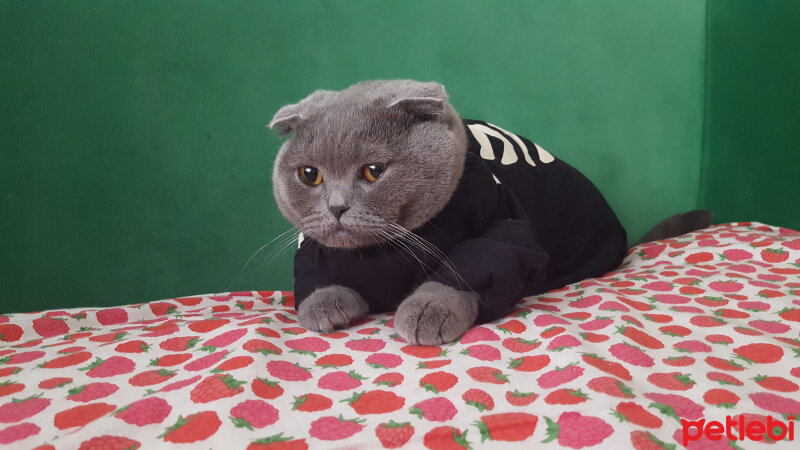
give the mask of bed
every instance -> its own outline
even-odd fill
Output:
[[[179,447],[188,448],[309,449],[332,448],[639,448],[790,448],[799,445],[793,420],[800,407],[800,232],[756,223],[722,224],[673,239],[634,247],[618,271],[521,301],[515,311],[503,320],[474,327],[457,342],[439,347],[409,346],[394,333],[391,314],[371,315],[350,328],[326,334],[311,333],[296,324],[292,293],[279,291],[236,292],[193,296],[103,309],[85,308],[0,316],[0,444],[16,448],[98,449]],[[769,425],[771,431],[756,441],[758,424]],[[708,425],[716,419],[725,430]]]

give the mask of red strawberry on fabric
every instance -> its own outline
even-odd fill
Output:
[[[305,441],[305,439],[296,439],[292,437],[284,437],[282,432],[279,434],[256,440],[247,446],[247,450],[308,450],[309,446]]]
[[[325,368],[335,368],[347,366],[353,364],[353,359],[350,355],[342,354],[330,354],[320,357],[315,361],[315,365]],[[366,361],[371,367],[378,368],[390,368],[389,366],[394,364],[399,365],[403,359],[396,355],[381,353],[376,353],[369,356]]]
[[[192,322],[188,325],[189,329],[195,332],[202,333],[207,333],[215,330],[231,322],[227,319],[222,319],[212,318],[214,319],[209,319]]]
[[[469,344],[482,341],[493,341],[500,340],[500,337],[495,332],[488,328],[484,326],[476,326],[469,330],[461,337],[459,342],[462,344]]]
[[[445,392],[455,386],[458,381],[458,377],[448,372],[438,371],[426,375],[420,380],[419,385],[425,389],[425,390],[437,393]]]
[[[575,390],[571,389],[562,388],[550,392],[544,399],[545,403],[553,405],[568,405],[581,403],[589,399],[588,395],[584,393],[579,389]]]
[[[444,350],[440,347],[430,346],[410,345],[406,345],[399,350],[404,353],[408,355],[416,357],[422,359],[426,359],[438,357],[443,357],[449,352],[446,350]]]
[[[523,393],[516,390],[514,391],[507,391],[505,396],[506,400],[510,405],[523,407],[528,405],[534,402],[540,395],[533,393]]]
[[[375,433],[384,448],[399,448],[406,444],[414,434],[414,427],[409,424],[409,422],[399,423],[390,420],[388,423],[386,422],[379,424],[376,428]]]
[[[199,338],[196,336],[181,336],[167,339],[159,344],[159,347],[164,350],[176,352],[182,352],[188,350],[192,348],[199,342]]]
[[[723,408],[732,408],[736,406],[740,399],[737,395],[732,392],[725,389],[710,389],[703,394],[703,400],[708,404]]]
[[[149,351],[150,345],[141,340],[131,340],[118,344],[115,348],[116,351],[122,353],[140,353]]]
[[[553,388],[576,379],[584,374],[584,370],[582,367],[575,365],[578,363],[572,363],[562,368],[557,368],[545,373],[538,377],[537,383],[541,388],[548,389]]]
[[[158,436],[159,439],[163,438],[165,442],[176,443],[191,443],[204,440],[214,435],[222,424],[216,412],[212,411],[205,411],[185,417],[180,416],[175,424],[166,429],[164,433]]]
[[[502,345],[507,349],[513,352],[518,353],[524,353],[529,352],[537,348],[541,345],[541,342],[536,339],[532,340],[526,340],[519,337],[512,338],[507,338],[503,340]]]
[[[654,402],[648,407],[656,408],[662,413],[671,417],[679,421],[681,418],[689,420],[696,420],[702,418],[704,407],[683,396],[674,394],[647,393],[643,396]]]
[[[34,331],[43,338],[47,338],[67,334],[70,330],[68,325],[64,320],[50,317],[42,317],[40,318],[34,319],[32,323]]]
[[[647,431],[636,430],[631,432],[630,438],[631,444],[635,450],[674,450],[674,444],[668,444],[660,440],[654,435]]]
[[[381,369],[389,369],[394,368],[402,364],[403,360],[400,356],[388,353],[374,353],[366,358],[365,362],[371,367]],[[348,356],[350,362],[346,364],[328,365],[325,367],[335,367],[344,365],[348,365],[352,363],[352,359]],[[319,361],[315,364],[319,365]]]
[[[779,346],[773,344],[761,343],[756,343],[752,344],[744,345],[734,349],[734,353],[738,356],[735,357],[751,364],[755,363],[760,364],[768,364],[778,362],[783,357],[784,353],[783,349]]]
[[[772,393],[763,392],[749,394],[749,396],[755,405],[768,411],[786,415],[800,415],[800,401],[790,398],[780,396]]]
[[[253,431],[254,428],[262,428],[278,421],[279,417],[279,411],[275,408],[262,400],[245,400],[231,409],[230,413],[231,419],[236,427],[243,427]]]
[[[193,403],[208,403],[223,398],[234,396],[244,391],[242,385],[246,383],[245,381],[236,380],[234,377],[228,374],[218,374],[207,377],[191,390],[190,397]]]
[[[453,404],[449,399],[442,397],[435,397],[416,403],[413,407],[409,409],[409,413],[416,415],[421,418],[432,421],[441,422],[447,421],[453,418],[456,414],[457,410]]]
[[[283,343],[291,349],[290,351],[296,353],[309,355],[315,358],[317,357],[316,352],[325,352],[330,348],[330,344],[325,340],[318,337],[305,337],[300,339],[288,340]]]
[[[351,350],[367,352],[373,353],[379,351],[385,347],[386,342],[380,339],[364,338],[365,339],[350,340],[344,345]]]
[[[219,348],[223,348],[229,346],[247,334],[248,330],[245,328],[238,328],[223,333],[213,338],[206,340],[199,350],[204,351],[215,352]]]
[[[244,355],[242,356],[237,356],[227,360],[225,360],[216,367],[211,371],[212,373],[227,372],[248,367],[254,362],[253,357]]]
[[[272,376],[285,381],[304,381],[313,377],[312,376],[308,369],[303,367],[298,364],[293,364],[287,361],[275,360],[267,362],[267,370]]]
[[[178,365],[182,364],[192,358],[194,355],[190,353],[175,353],[173,354],[167,354],[150,360],[149,365],[155,367],[169,367]]]
[[[128,381],[131,386],[150,386],[164,382],[175,376],[177,372],[164,369],[152,370],[143,372],[131,377]]]
[[[613,433],[613,428],[601,419],[595,417],[583,415],[577,412],[565,412],[560,415],[557,423],[547,417],[545,417],[548,426],[547,430],[548,436],[543,443],[558,439],[559,445],[576,449],[600,444],[609,436]]]
[[[38,386],[41,389],[51,389],[61,387],[72,382],[72,378],[66,377],[54,377],[41,381]]]
[[[384,373],[377,377],[373,382],[374,384],[384,386],[390,387],[394,387],[402,383],[405,377],[401,374],[396,372],[390,372],[388,373]]]
[[[14,394],[21,391],[25,389],[25,385],[24,384],[11,381],[0,382],[0,397]]]
[[[118,410],[114,414],[115,417],[129,424],[139,426],[162,423],[170,413],[172,408],[165,400],[155,397],[149,397],[130,404]]]
[[[354,393],[352,397],[348,399],[342,400],[342,402],[349,403],[355,412],[360,415],[375,414],[379,414],[391,412],[401,409],[405,403],[405,399],[390,391],[376,390],[366,392]]]
[[[0,324],[0,342],[15,342],[19,340],[22,336],[23,332],[22,328],[18,325],[14,324]]]
[[[227,356],[228,352],[227,350],[221,350],[216,352],[202,357],[194,360],[186,364],[183,369],[187,371],[198,371],[207,369],[217,364],[224,358]]]
[[[501,357],[500,351],[495,347],[489,345],[483,344],[474,344],[461,351],[460,354],[467,355],[480,360],[485,361],[490,361],[499,360]]]
[[[480,412],[487,411],[491,411],[494,407],[494,402],[491,396],[486,392],[480,389],[473,389],[468,390],[462,394],[462,399],[469,405],[476,407]]]
[[[314,393],[309,393],[299,396],[295,396],[292,410],[296,410],[306,412],[313,412],[325,410],[331,408],[332,402],[330,398]]]
[[[108,308],[100,310],[95,313],[97,319],[100,324],[105,326],[119,324],[128,322],[128,315],[124,308]]]
[[[631,381],[632,377],[629,371],[619,363],[606,360],[594,354],[589,354],[583,353],[582,360],[588,364],[605,372],[627,381]]]
[[[485,366],[469,368],[466,372],[473,380],[493,384],[503,384],[509,382],[508,377],[500,370],[496,368]]]
[[[265,378],[255,378],[251,384],[251,389],[256,396],[266,399],[273,399],[278,397],[283,394],[284,390],[279,383],[271,381]]]
[[[433,450],[462,450],[471,448],[470,444],[466,436],[468,431],[449,426],[442,426],[434,428],[426,433],[423,439],[423,445],[427,448]]]
[[[647,377],[647,381],[654,385],[663,389],[678,391],[683,391],[688,390],[693,387],[696,383],[692,380],[688,374],[683,374],[679,372],[671,372],[669,373],[652,373]]]
[[[81,427],[110,413],[116,409],[115,405],[103,403],[92,403],[78,406],[61,411],[54,416],[54,423],[55,427],[61,430],[77,427]]]
[[[88,384],[73,388],[68,391],[69,396],[66,399],[79,402],[88,402],[106,397],[114,393],[120,389],[117,385],[109,383],[90,383]]]
[[[104,359],[97,357],[94,362],[88,366],[78,369],[82,371],[86,371],[86,375],[91,378],[105,378],[132,372],[135,369],[136,365],[133,361],[125,357],[117,356],[112,356],[104,360]]]
[[[118,450],[116,449],[134,450],[141,447],[141,443],[123,436],[104,435],[102,436],[98,436],[82,442],[78,450]]]
[[[515,442],[524,440],[528,438],[534,433],[538,420],[538,416],[522,412],[511,412],[481,416],[481,420],[475,423],[481,434],[481,443],[487,440],[498,441]]]
[[[337,417],[331,416],[327,416],[314,420],[311,424],[309,435],[318,439],[327,441],[340,440],[352,436],[361,431],[365,427],[362,423],[366,419],[356,419],[346,420],[341,415]]]
[[[655,429],[660,428],[662,424],[662,420],[648,411],[640,405],[634,402],[620,402],[612,414],[623,422],[629,422],[647,428],[651,428]]]
[[[637,347],[624,343],[619,343],[611,346],[609,349],[614,356],[622,361],[635,366],[646,367],[652,367],[655,363],[654,359]]]
[[[336,391],[342,391],[351,390],[360,387],[362,380],[366,380],[368,378],[362,376],[353,370],[347,372],[340,371],[328,373],[319,378],[317,385],[322,389],[326,389]]]
[[[13,400],[0,406],[0,423],[11,423],[21,421],[31,417],[46,409],[51,403],[50,399],[41,397],[41,394],[29,397],[22,399],[11,399]]]
[[[634,397],[632,390],[619,380],[615,378],[606,376],[602,377],[598,377],[591,380],[586,385],[591,389],[597,392],[602,393],[621,398],[630,398]]]
[[[0,430],[0,444],[7,445],[12,443],[38,434],[41,430],[38,426],[32,423],[20,423]]]

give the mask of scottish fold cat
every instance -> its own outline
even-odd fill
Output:
[[[298,103],[282,107],[275,115],[269,126],[290,137],[283,143],[275,161],[273,176],[274,196],[283,215],[302,232],[303,239],[295,255],[295,297],[300,325],[322,333],[345,326],[369,313],[393,311],[395,331],[410,343],[435,346],[456,339],[475,323],[495,320],[509,313],[519,299],[602,274],[619,266],[627,251],[626,232],[595,185],[573,168],[530,140],[487,122],[462,119],[450,103],[442,84],[408,80],[364,81],[339,92],[319,90]],[[706,225],[704,216],[693,223],[673,219],[670,232],[677,235]],[[656,229],[649,238],[663,238]]]

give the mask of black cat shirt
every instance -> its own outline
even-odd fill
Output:
[[[295,256],[295,300],[297,306],[316,289],[332,285],[345,286],[358,292],[369,305],[371,314],[392,311],[424,281],[437,281],[461,290],[472,291],[480,295],[477,323],[492,321],[509,313],[518,300],[609,272],[620,264],[627,252],[626,233],[611,208],[596,187],[578,171],[529,140],[482,121],[464,120],[468,142],[464,171],[455,192],[443,210],[413,233],[431,243],[450,263],[442,264],[435,251],[423,251],[407,243],[390,244],[358,249],[328,248],[309,238],[303,239]],[[414,251],[414,258],[406,252]]]

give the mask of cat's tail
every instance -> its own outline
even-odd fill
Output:
[[[641,239],[640,243],[660,240],[678,236],[687,233],[710,226],[713,220],[713,212],[699,209],[674,215],[662,221],[652,229]]]

